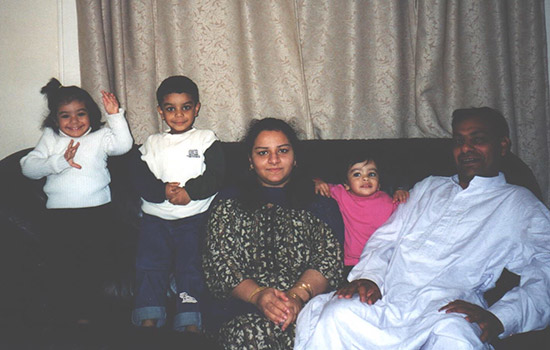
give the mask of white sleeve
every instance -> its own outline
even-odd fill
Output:
[[[214,142],[218,140],[217,136],[216,135],[213,131],[206,129],[204,130],[200,130],[201,132],[201,138],[203,145],[204,151],[206,151]]]
[[[39,179],[46,176],[54,174],[58,174],[71,167],[71,165],[64,159],[64,148],[61,153],[54,153],[55,137],[54,132],[51,128],[46,128],[39,141],[36,147],[24,157],[20,161],[23,175],[32,179]]]
[[[119,112],[115,114],[107,115],[107,121],[110,132],[107,132],[102,140],[106,154],[110,156],[122,155],[128,152],[132,148],[133,141],[128,124],[124,116],[124,109],[119,108]]]
[[[153,134],[148,137],[139,149],[141,153],[141,159],[146,163],[150,170],[155,176],[155,177],[159,178],[162,170],[162,164],[158,164],[161,162],[157,162],[157,156],[155,151],[158,149],[162,149],[162,137],[158,136],[161,134]]]
[[[504,326],[504,332],[498,336],[503,338],[513,334],[546,328],[550,322],[550,213],[546,207],[532,196],[532,200],[520,201],[523,210],[517,218],[525,218],[519,220],[523,228],[522,232],[518,232],[520,243],[517,248],[518,253],[513,262],[506,266],[509,270],[521,276],[520,285],[507,292],[503,297],[488,309],[497,316]],[[534,205],[525,205],[531,201]]]

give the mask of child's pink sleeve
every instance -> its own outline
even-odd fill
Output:
[[[338,199],[342,197],[342,191],[346,191],[343,185],[339,184],[332,184],[328,183],[328,184],[332,198],[333,198],[338,201]]]

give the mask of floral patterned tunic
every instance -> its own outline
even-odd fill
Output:
[[[307,269],[318,270],[328,281],[330,289],[334,289],[342,278],[342,255],[340,245],[334,236],[329,226],[306,210],[292,209],[269,204],[255,210],[247,210],[235,199],[225,199],[217,202],[212,208],[207,230],[206,249],[203,264],[207,284],[214,297],[221,299],[230,298],[232,290],[245,279],[252,279],[261,286],[268,286],[283,290],[289,290]],[[280,327],[259,313],[250,312],[237,316],[222,326],[219,336],[226,349],[292,349],[294,336],[294,325],[283,332]]]

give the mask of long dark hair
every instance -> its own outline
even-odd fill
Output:
[[[274,118],[266,118],[259,120],[253,120],[250,125],[247,133],[243,140],[248,156],[251,157],[255,140],[262,131],[281,131],[287,138],[294,151],[296,165],[292,172],[289,180],[284,188],[290,208],[303,209],[314,199],[314,191],[313,182],[305,176],[300,166],[300,157],[301,151],[300,142],[293,127],[283,120]],[[248,209],[256,209],[267,203],[262,195],[263,188],[257,179],[257,175],[254,170],[250,170],[247,175],[243,177],[240,183],[240,202]]]
[[[78,101],[84,104],[87,110],[90,122],[91,130],[92,132],[98,130],[104,123],[101,122],[101,112],[98,106],[86,90],[76,86],[62,86],[60,82],[57,79],[53,78],[43,87],[42,87],[40,92],[46,96],[48,103],[48,107],[49,111],[42,124],[42,128],[49,127],[59,134],[59,127],[57,113],[60,105],[70,103],[74,101]]]

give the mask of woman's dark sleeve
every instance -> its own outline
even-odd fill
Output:
[[[161,203],[166,200],[165,189],[165,185],[161,180],[157,179],[153,173],[150,170],[146,162],[141,159],[142,155],[136,145],[129,151],[129,162],[131,183],[136,193],[148,202],[157,203]]]
[[[324,222],[331,228],[334,236],[340,243],[343,247],[344,241],[344,225],[342,216],[337,203],[334,199],[316,195],[315,200],[312,202],[310,210],[311,213]]]
[[[187,181],[185,185],[186,190],[192,200],[196,200],[205,199],[215,194],[222,187],[224,178],[225,168],[225,159],[223,150],[219,141],[215,141],[204,153],[204,160],[206,167],[204,173],[197,177]]]

